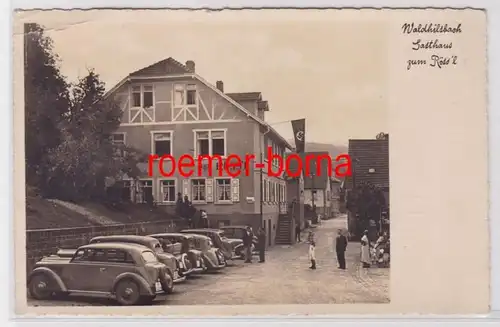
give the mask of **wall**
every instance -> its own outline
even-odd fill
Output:
[[[35,230],[26,230],[26,237],[27,273],[29,273],[36,262],[44,256],[55,254],[60,248],[76,248],[83,245],[88,244],[91,238],[98,236],[109,235],[127,234],[134,235],[144,235],[161,232],[170,231],[174,232],[180,230],[185,227],[181,221],[167,220],[169,221],[151,222],[93,227],[70,228]]]

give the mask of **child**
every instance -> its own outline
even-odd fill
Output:
[[[311,266],[308,268],[315,270],[316,268],[315,248],[315,242],[311,242],[309,248],[309,258],[311,262]]]

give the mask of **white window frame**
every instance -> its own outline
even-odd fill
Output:
[[[155,195],[154,179],[152,178],[140,178],[135,182],[138,183],[143,182],[150,181],[151,183],[151,189],[154,203],[155,202],[157,202]],[[139,190],[139,187],[137,183],[135,186],[134,184],[134,191],[133,197],[134,203],[137,198],[137,193],[139,193],[138,188]],[[144,196],[143,194],[142,202],[136,202],[139,203],[146,203]]]
[[[189,181],[189,189],[190,197],[189,195],[190,201],[194,204],[206,204],[207,202],[207,178],[199,177],[195,177],[197,178],[191,178]],[[204,191],[205,199],[203,200],[194,200],[193,193],[194,188],[193,185],[193,181],[195,181],[196,180],[202,180],[205,182],[204,187],[205,188]]]
[[[111,134],[111,141],[113,145],[126,145],[126,133],[124,132],[115,132]],[[121,143],[115,143],[114,138],[115,135],[123,135],[123,144]]]
[[[214,189],[215,203],[218,204],[232,204],[233,202],[233,191],[232,178],[228,177],[218,177],[214,178],[214,182],[215,181],[214,185],[215,191]],[[229,182],[229,189],[230,199],[228,200],[219,200],[218,188],[218,184],[217,181],[219,180],[228,180]]]
[[[196,83],[175,83],[174,82],[172,92],[173,90],[172,104],[173,108],[182,108],[187,107],[191,108],[198,107],[199,103],[198,98],[198,93],[199,91]],[[177,86],[181,86],[183,91],[183,98],[185,102],[185,103],[180,104],[176,104],[175,98],[176,94],[176,88]],[[189,89],[190,91],[190,86],[192,86],[195,92],[195,104],[187,104],[187,94]]]
[[[153,130],[155,131],[150,131],[151,145],[151,154],[156,154],[155,143],[155,134],[169,134],[170,136],[170,155],[173,156],[173,145],[174,135],[174,131],[170,130]],[[158,161],[161,158],[157,158]]]
[[[129,124],[138,124],[154,122],[156,121],[156,106],[155,89],[155,85],[150,83],[143,84],[138,84],[130,85],[129,90]],[[152,87],[152,103],[153,101],[152,107],[144,108],[144,93],[146,87]],[[134,87],[140,87],[140,101],[141,103],[139,107],[133,105],[133,95],[135,92],[133,91]],[[144,115],[147,115],[151,120],[146,122],[144,119]],[[152,110],[152,118],[146,110],[145,109]],[[141,121],[135,122],[134,121],[139,115]],[[132,115],[133,110],[138,112]]]
[[[165,204],[175,204],[176,202],[177,195],[178,189],[178,182],[176,178],[159,178],[158,181],[158,195],[161,199],[161,201],[157,201],[158,203]],[[163,183],[161,183],[165,181],[173,181],[174,183],[174,200],[172,201],[165,201],[164,198],[163,187]]]
[[[223,132],[224,134],[224,155],[220,156],[223,158],[226,158],[228,154],[227,151],[227,128],[217,128],[215,129],[193,129],[194,141],[194,155],[196,160],[199,156],[198,149],[198,143],[197,134],[203,132],[208,132],[209,148],[209,154],[207,155],[213,156],[212,132]]]

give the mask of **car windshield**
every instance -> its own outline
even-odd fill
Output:
[[[154,249],[156,253],[164,253],[163,249],[160,243],[159,242],[155,242],[157,243],[154,243]]]
[[[154,253],[150,251],[143,251],[141,255],[145,263],[154,263],[158,262],[158,261]]]

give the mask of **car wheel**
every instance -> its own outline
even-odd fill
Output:
[[[119,282],[115,290],[116,300],[122,305],[128,306],[137,304],[141,301],[140,291],[140,287],[135,281],[127,279]]]
[[[43,300],[50,299],[53,295],[52,282],[53,282],[51,278],[44,274],[37,274],[31,278],[29,285],[29,292],[32,297],[37,300]]]
[[[165,292],[165,293],[169,294],[173,293],[174,287],[173,278],[171,274],[166,272],[164,280],[162,282],[162,287]]]

